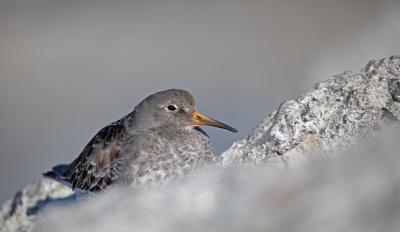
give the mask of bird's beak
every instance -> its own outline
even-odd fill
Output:
[[[237,131],[236,129],[227,125],[223,123],[208,117],[203,115],[196,111],[195,112],[193,118],[192,116],[192,121],[193,119],[195,125],[205,125],[217,127],[225,129],[236,133]]]

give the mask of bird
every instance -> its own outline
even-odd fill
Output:
[[[213,150],[209,136],[199,126],[204,125],[222,128],[237,133],[236,129],[223,123],[203,115],[197,111],[194,98],[188,91],[180,89],[169,89],[152,94],[139,103],[130,113],[120,119],[105,126],[94,136],[84,148],[78,157],[69,164],[63,164],[53,167],[51,171],[43,173],[43,177],[54,180],[72,188],[78,195],[95,194],[113,189],[117,186],[127,186],[138,188],[160,186],[165,182],[179,178],[186,175],[197,168],[212,162]]]

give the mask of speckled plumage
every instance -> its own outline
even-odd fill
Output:
[[[128,139],[121,149],[121,153],[131,154],[138,153],[129,159],[123,166],[126,174],[126,178],[120,179],[130,186],[139,187],[146,185],[157,186],[169,179],[173,179],[189,173],[192,169],[205,164],[210,161],[213,151],[211,143],[208,137],[207,137],[199,131],[194,129],[186,130],[181,130],[173,128],[162,128],[153,130],[144,130]],[[137,147],[141,148],[137,151],[135,151]]]
[[[153,94],[145,99],[129,114],[117,121],[109,124],[98,132],[86,146],[78,157],[71,164],[54,166],[53,171],[45,173],[44,177],[50,178],[69,186],[80,194],[95,193],[109,189],[115,185],[129,186],[137,188],[145,186],[158,186],[165,182],[187,174],[195,168],[210,162],[213,151],[211,143],[206,133],[196,125],[208,125],[220,127],[236,132],[235,129],[198,113],[195,107],[195,102],[191,94],[184,90],[172,89]]]

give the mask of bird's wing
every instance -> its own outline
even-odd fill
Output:
[[[123,157],[120,154],[121,143],[122,143],[127,135],[126,128],[121,121],[114,122],[108,125],[99,131],[86,146],[78,158],[71,163],[68,169],[60,178],[67,181],[71,184],[73,190],[77,189],[85,191],[90,191],[92,192],[100,190],[104,190],[112,186],[118,175],[118,167],[121,163]]]

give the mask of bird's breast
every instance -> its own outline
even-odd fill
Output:
[[[212,146],[208,137],[197,131],[196,130],[179,132],[173,131],[169,132],[175,134],[164,134],[168,132],[150,131],[137,138],[141,140],[135,143],[139,142],[139,148],[129,161],[125,169],[126,183],[131,186],[136,188],[144,186],[156,187],[167,182],[180,178],[189,173],[196,168],[204,165],[210,162],[213,154]]]

